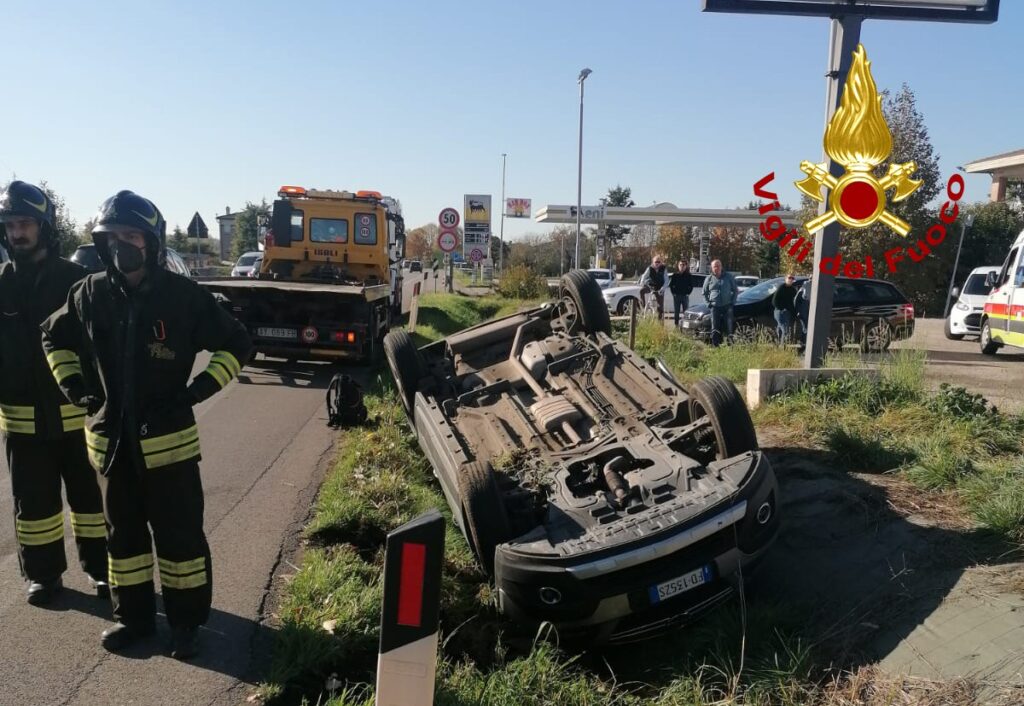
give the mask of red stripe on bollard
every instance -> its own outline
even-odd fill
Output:
[[[419,543],[404,543],[402,549],[400,586],[399,591],[397,624],[405,626],[420,627],[422,618],[422,599],[426,557],[426,545]]]

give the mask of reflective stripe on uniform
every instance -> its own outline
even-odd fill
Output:
[[[226,386],[233,378],[239,374],[241,367],[234,355],[227,351],[221,350],[214,353],[208,366],[204,371],[208,373],[215,379],[222,388]]]
[[[102,513],[79,513],[71,512],[71,523],[74,535],[78,538],[104,538],[106,535],[106,527],[104,517]]]
[[[85,433],[88,456],[91,464],[97,469],[101,469],[103,467],[109,443],[108,439],[86,428]]]
[[[128,586],[141,584],[151,581],[153,577],[153,557],[150,553],[120,559],[116,559],[108,555],[108,578],[111,586]]]
[[[47,355],[47,361],[54,377],[59,384],[69,377],[75,374],[82,374],[81,364],[78,355],[69,350],[55,350]]]
[[[68,432],[80,430],[84,428],[84,423],[87,411],[83,408],[72,404],[66,404],[60,406],[63,427],[63,431]]]
[[[24,546],[38,546],[62,540],[64,532],[63,511],[45,519],[35,520],[16,519],[16,533],[20,544]]]
[[[147,469],[153,469],[179,462],[195,457],[200,454],[198,427],[194,425],[186,429],[174,433],[142,440],[141,447]]]
[[[162,586],[167,588],[182,589],[196,588],[207,584],[206,559],[202,557],[182,562],[175,562],[158,557],[158,563],[160,571],[160,578]]]
[[[24,406],[4,405],[0,404],[0,431],[11,433],[30,434],[35,434],[35,412],[34,407],[28,406]]]

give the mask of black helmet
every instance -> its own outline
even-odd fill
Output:
[[[92,234],[99,256],[109,268],[113,268],[113,261],[108,244],[108,235],[119,230],[131,229],[143,232],[146,238],[146,265],[152,270],[162,268],[166,260],[166,226],[164,218],[156,206],[149,200],[129,190],[123,190],[104,201],[96,215]]]
[[[36,219],[40,226],[40,245],[48,248],[52,241],[55,227],[55,206],[51,199],[39,188],[31,184],[17,180],[9,183],[0,196],[0,243],[5,249],[9,249],[4,221],[9,217],[28,217]]]

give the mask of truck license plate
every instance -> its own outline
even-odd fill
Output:
[[[257,327],[257,335],[260,337],[285,339],[289,339],[293,340],[297,339],[298,335],[296,329],[267,327]]]
[[[660,584],[650,587],[649,594],[652,604],[665,600],[680,593],[685,592],[710,581],[712,576],[711,564]]]

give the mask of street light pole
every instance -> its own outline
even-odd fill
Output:
[[[586,79],[592,72],[588,67],[581,70],[578,78],[580,103],[579,104],[579,133],[578,156],[578,185],[576,219],[576,239],[574,267],[580,268],[581,215],[582,185],[582,156],[583,134],[583,115],[584,83]]]
[[[949,315],[953,289],[955,281],[962,246],[966,230],[972,227],[974,219],[974,214],[967,214],[963,219],[960,237],[957,250],[953,269],[951,275],[949,287],[947,293],[947,298],[944,310],[944,318]]]
[[[507,153],[502,153],[503,162],[502,175],[501,217],[500,224],[500,235],[499,239],[500,243],[499,252],[499,264],[498,271],[503,276],[503,233],[505,217],[505,195],[506,173],[506,165]]]

